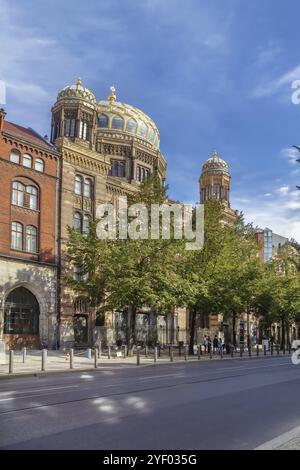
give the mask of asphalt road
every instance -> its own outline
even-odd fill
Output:
[[[267,358],[185,363],[140,367],[134,366],[100,369],[94,372],[57,374],[40,377],[31,377],[0,380],[0,449],[135,449],[252,449],[300,425],[300,366],[292,365],[289,357],[269,357]]]

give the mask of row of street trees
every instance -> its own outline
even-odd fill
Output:
[[[300,296],[298,267],[294,257],[288,251],[270,263],[264,264],[258,256],[260,248],[257,243],[253,226],[245,223],[240,215],[234,224],[222,224],[222,205],[216,201],[211,201],[205,205],[204,244],[202,249],[191,251],[185,250],[185,241],[174,239],[172,227],[170,239],[125,239],[105,240],[99,239],[97,235],[97,221],[91,221],[88,234],[82,234],[70,227],[67,254],[70,263],[81,267],[82,275],[79,281],[70,277],[65,280],[74,290],[87,297],[93,306],[108,311],[128,309],[127,343],[131,348],[135,342],[135,324],[137,311],[146,306],[157,314],[165,314],[173,311],[175,307],[187,307],[190,312],[190,353],[193,354],[194,336],[197,319],[201,314],[222,313],[225,320],[231,319],[235,330],[235,324],[241,313],[255,309],[265,320],[266,325],[280,321],[284,331],[288,331],[290,325],[300,312]],[[162,187],[155,175],[143,183],[139,192],[129,197],[128,204],[143,203],[150,210],[151,204],[161,204],[167,200],[166,188]],[[231,341],[236,344],[235,332]],[[151,225],[150,215],[147,224]]]

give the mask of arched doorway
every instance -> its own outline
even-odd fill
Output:
[[[74,318],[74,341],[77,346],[81,345],[85,345],[88,341],[88,317],[89,309],[90,305],[88,300],[84,297],[80,297],[75,300],[74,306],[75,313]]]
[[[4,335],[7,335],[7,342],[12,347],[20,347],[24,346],[31,347],[37,347],[39,344],[39,305],[37,299],[29,290],[24,287],[18,287],[9,293],[6,299],[4,309]]]

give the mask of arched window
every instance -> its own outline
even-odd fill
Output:
[[[101,128],[108,128],[108,124],[109,120],[108,121],[108,116],[104,115],[106,114],[101,114],[98,121],[98,126]]]
[[[152,142],[153,143],[155,139],[155,133],[153,128],[150,128],[149,131],[148,136],[148,140]]]
[[[32,157],[28,154],[24,154],[23,157],[23,166],[29,168],[33,167],[32,166]]]
[[[125,164],[124,162],[114,161],[113,160],[111,174],[112,176],[123,177],[125,176]]]
[[[137,166],[136,171],[136,178],[139,182],[141,179],[141,167],[139,166]]]
[[[78,175],[76,175],[75,178],[75,183],[74,188],[75,194],[81,195],[82,193],[82,177]]]
[[[4,334],[38,334],[39,330],[39,305],[34,295],[30,291],[23,287],[19,287],[11,292],[6,299],[4,309]]]
[[[88,234],[89,232],[89,227],[90,217],[88,215],[84,215],[83,217],[82,232],[84,234]]]
[[[78,297],[74,303],[74,309],[76,314],[81,314],[88,313],[89,307],[90,306],[89,302],[86,298],[82,297]]]
[[[13,149],[10,154],[10,161],[17,164],[20,164],[20,152],[18,150],[14,149]]]
[[[38,158],[35,161],[35,170],[40,172],[44,172],[44,161],[42,159]]]
[[[36,187],[32,186],[27,186],[26,189],[26,193],[28,194],[28,198],[27,203],[30,209],[37,210],[38,206],[38,191]]]
[[[127,121],[126,127],[126,131],[130,133],[134,134],[136,133],[137,125],[136,121],[132,119],[131,119]]]
[[[112,128],[115,129],[121,129],[122,131],[123,127],[124,121],[122,117],[118,116],[117,116],[113,118],[112,123]]]
[[[88,198],[91,198],[92,190],[92,183],[90,179],[89,178],[85,178],[84,181],[84,196]]]
[[[26,229],[25,248],[27,252],[37,253],[37,228],[33,226],[29,225],[25,227],[27,228]]]
[[[219,184],[215,184],[214,186],[213,184],[213,188],[212,195],[213,199],[218,199],[216,200],[220,199],[221,195],[221,188]]]
[[[11,248],[13,249],[20,250],[20,252],[23,248],[23,226],[21,223],[17,222],[12,222],[11,227]]]
[[[96,317],[95,326],[100,326],[98,327],[105,326],[105,312],[103,310],[99,310],[96,314]]]
[[[82,220],[81,214],[79,212],[75,212],[73,218],[73,228],[78,231],[81,232]]]
[[[68,137],[74,137],[75,135],[75,125],[76,121],[73,117],[72,119],[66,119],[65,122],[65,136]]]
[[[89,140],[89,135],[88,122],[83,120],[80,121],[79,132],[79,138],[83,140]]]
[[[12,204],[20,206],[23,206],[24,204],[24,199],[25,187],[22,183],[15,181],[13,182],[12,191]]]
[[[143,137],[145,137],[147,133],[147,126],[145,124],[141,124],[139,127],[138,132],[139,135]]]

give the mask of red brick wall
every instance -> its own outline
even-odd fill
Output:
[[[30,259],[53,263],[56,258],[56,206],[57,176],[58,156],[45,149],[45,151],[34,145],[24,143],[24,141],[6,135],[4,126],[4,132],[0,137],[0,254],[9,255],[25,259]],[[38,227],[38,254],[33,254],[17,251],[11,249],[11,221],[17,221],[25,225],[33,225]],[[39,191],[39,196],[38,211],[34,211],[28,208],[17,207],[11,204],[12,192],[12,183],[15,179],[26,184],[31,184],[38,187]],[[44,173],[31,169],[22,166],[22,157],[24,153],[31,154],[33,161],[33,168],[35,159],[40,157],[44,162]],[[18,150],[21,155],[21,163],[17,164],[10,162],[10,154],[12,149]]]

